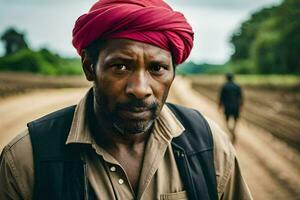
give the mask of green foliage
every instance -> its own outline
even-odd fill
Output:
[[[224,65],[215,65],[203,63],[201,64],[197,64],[191,61],[182,64],[178,66],[177,65],[176,72],[177,74],[182,75],[200,74],[205,73],[221,73],[225,70],[223,66]]]
[[[245,72],[253,73],[272,74],[300,73],[300,58],[299,54],[300,50],[300,1],[296,0],[285,0],[281,5],[274,7],[264,9],[252,15],[250,19],[243,23],[238,31],[232,36],[231,41],[235,49],[235,53],[232,55],[230,63],[237,66],[241,63],[245,64]]]
[[[79,59],[67,58],[63,58],[58,55],[53,53],[45,48],[38,51],[33,51],[30,49],[25,41],[25,34],[17,32],[14,28],[8,28],[5,32],[1,37],[1,40],[5,43],[6,49],[6,53],[4,57],[0,57],[0,71],[11,71],[30,72],[43,74],[48,75],[82,74],[81,63]]]
[[[232,56],[232,60],[234,60],[247,59],[250,55],[249,47],[252,41],[255,40],[257,32],[262,26],[261,22],[267,18],[269,18],[271,15],[272,8],[266,8],[268,9],[264,9],[259,12],[253,14],[250,20],[245,21],[241,26],[239,30],[236,31],[233,35],[231,39],[231,43],[233,44],[235,48],[235,52]]]
[[[300,84],[300,76],[298,75],[240,75],[236,77],[236,78],[238,82],[244,85],[258,85],[265,86],[284,87],[298,87]]]
[[[273,88],[283,88],[287,87],[294,88],[299,88],[300,82],[300,75],[268,75],[254,74],[248,75],[250,74],[246,75],[235,75],[234,80],[235,78],[235,81],[243,86],[259,86],[260,88],[264,87]],[[201,83],[210,84],[212,85],[217,84],[219,85],[224,83],[225,79],[225,78],[224,74],[220,75],[205,74],[203,75],[199,75],[189,76],[190,79],[195,83]]]
[[[233,62],[229,62],[223,65],[202,64],[198,64],[191,62],[184,63],[177,67],[176,72],[177,74],[182,75],[188,75],[207,74],[224,74],[228,73],[243,74],[254,74],[258,73],[258,70],[253,67],[253,65],[252,61],[248,60],[240,60]]]
[[[202,66],[198,65],[191,61],[189,62],[187,62],[180,65],[176,67],[176,73],[181,75],[194,74],[198,74],[203,72],[204,70],[204,68]]]
[[[43,49],[37,52],[33,51],[29,49],[25,49],[17,52],[13,54],[6,56],[0,58],[0,71],[17,71],[38,73],[48,75],[78,74],[82,73],[80,61],[79,59],[70,59],[62,58],[46,49]]]
[[[254,74],[258,73],[257,69],[256,69],[251,60],[240,60],[233,62],[229,62],[225,64],[226,71],[223,71],[226,73],[231,72],[229,73],[242,74]]]

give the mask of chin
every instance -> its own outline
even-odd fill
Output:
[[[123,134],[137,134],[141,133],[146,132],[151,128],[154,122],[154,120],[151,120],[151,121],[144,122],[146,121],[136,122],[118,123],[114,123],[114,127],[117,131],[122,133]]]

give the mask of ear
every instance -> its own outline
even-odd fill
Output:
[[[85,74],[87,80],[90,81],[94,81],[95,79],[95,75],[94,68],[93,64],[87,54],[86,50],[83,50],[81,54],[81,59],[83,70]]]

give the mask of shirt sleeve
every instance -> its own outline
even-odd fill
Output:
[[[213,121],[207,118],[209,124],[211,129],[214,141],[214,161],[217,179],[217,185],[218,195],[220,200],[251,200],[253,199],[246,183],[242,175],[237,156],[235,150],[227,136]]]
[[[17,182],[17,178],[15,175],[15,168],[13,160],[8,147],[7,147],[3,149],[3,150],[0,157],[0,199],[11,200],[15,200],[22,199],[21,196],[21,192],[19,186]]]
[[[227,182],[225,185],[223,192],[220,199],[225,200],[237,200],[235,199],[244,200],[252,200],[252,197],[247,185],[243,178],[239,165],[237,158],[235,157],[231,172]]]
[[[3,150],[0,157],[0,200],[17,200],[21,199],[24,200],[28,200],[32,199],[33,184],[34,182],[33,161],[32,148],[29,134],[27,129],[20,134],[15,137]]]

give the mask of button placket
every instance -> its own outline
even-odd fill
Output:
[[[112,172],[117,172],[117,170],[116,166],[110,166],[109,170]],[[119,185],[123,185],[125,181],[123,180],[125,179],[119,178],[118,179],[118,183]],[[118,177],[120,175],[116,174],[114,176]]]

